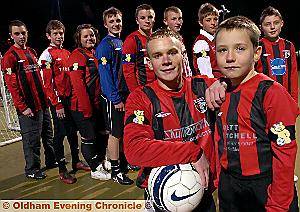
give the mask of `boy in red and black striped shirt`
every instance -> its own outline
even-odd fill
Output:
[[[25,161],[25,173],[26,177],[36,179],[42,179],[47,176],[40,170],[40,139],[42,138],[45,151],[45,163],[48,168],[52,168],[56,166],[56,160],[53,147],[53,136],[51,120],[47,100],[40,73],[40,69],[37,60],[36,53],[33,49],[26,46],[28,36],[28,32],[25,24],[19,20],[15,20],[10,23],[9,27],[10,37],[14,40],[14,44],[5,54],[2,61],[2,66],[4,73],[4,78],[11,95],[18,115],[21,131]]]
[[[137,23],[140,28],[127,36],[124,42],[122,51],[123,63],[123,72],[127,86],[130,92],[134,91],[138,87],[140,87],[155,80],[155,75],[153,71],[149,68],[148,63],[149,60],[146,48],[147,38],[151,35],[155,20],[155,13],[153,9],[150,5],[146,4],[142,4],[136,8],[135,17]]]
[[[217,158],[220,162],[218,167],[220,172],[219,181],[219,195],[220,211],[290,211],[298,211],[297,200],[297,195],[293,181],[297,146],[295,138],[295,124],[298,113],[298,106],[283,86],[263,74],[256,72],[254,66],[260,56],[262,49],[259,45],[259,28],[250,20],[245,17],[237,16],[228,19],[221,23],[216,33],[216,56],[218,65],[225,76],[230,79],[232,85],[226,95],[226,99],[217,115],[215,139],[218,150]]]
[[[262,47],[262,53],[258,62],[257,66],[257,70],[263,73],[279,83],[284,86],[291,95],[298,105],[298,75],[296,55],[295,48],[293,43],[279,36],[284,23],[280,12],[276,9],[270,6],[263,10],[260,19],[261,29],[264,35],[264,37],[260,39],[260,44]]]
[[[191,78],[183,77],[183,52],[181,38],[178,33],[168,29],[161,29],[152,34],[147,44],[148,51],[152,65],[152,68],[157,78],[154,82],[150,83],[143,87],[138,88],[130,94],[127,100],[125,110],[124,149],[127,159],[130,164],[140,166],[141,168],[137,181],[137,185],[142,188],[146,188],[149,174],[152,168],[167,165],[192,163],[199,173],[203,186],[208,187],[209,181],[212,182],[213,176],[215,172],[215,155],[212,137],[213,118],[207,109],[205,98],[205,90],[216,80],[199,76]],[[206,191],[199,205],[195,211],[215,211],[215,205],[211,193],[213,190]]]

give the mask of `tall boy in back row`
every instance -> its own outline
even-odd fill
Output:
[[[267,7],[262,13],[260,19],[260,26],[263,33],[264,37],[260,39],[260,44],[262,47],[262,52],[259,62],[258,60],[257,70],[265,74],[285,87],[290,94],[298,105],[298,75],[296,55],[295,48],[292,42],[280,37],[280,33],[283,26],[284,22],[280,13],[278,10],[272,7]]]
[[[255,72],[254,64],[259,60],[262,49],[259,45],[260,30],[252,21],[245,17],[239,16],[227,19],[220,24],[215,36],[216,48],[216,59],[222,73],[230,80],[232,85],[226,94],[226,99],[217,115],[215,142],[218,148],[219,169],[220,173],[218,189],[220,212],[242,212],[265,211],[270,212],[299,211],[297,204],[298,200],[293,178],[297,148],[295,132],[295,124],[298,113],[298,106],[283,86],[263,74]]]
[[[182,10],[181,12],[180,8],[173,6],[169,6],[171,7],[167,7],[164,12],[164,19],[163,21],[167,28],[176,32],[180,33],[181,28],[183,23]],[[182,37],[183,54],[183,76],[187,77],[191,77],[193,74],[191,68],[189,64],[189,61],[185,45],[184,44],[184,40]]]
[[[122,51],[123,57],[123,71],[124,75],[128,88],[130,92],[134,91],[135,89],[155,80],[155,75],[153,71],[149,69],[148,63],[149,59],[146,48],[147,39],[151,35],[155,20],[155,13],[153,9],[150,5],[146,4],[141,4],[136,9],[135,16],[136,22],[138,25],[138,29],[127,36],[124,42]]]

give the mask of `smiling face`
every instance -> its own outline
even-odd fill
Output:
[[[109,34],[113,36],[117,36],[119,37],[122,30],[122,16],[119,14],[114,14],[116,15],[111,14],[107,16],[106,15],[104,25],[107,29]]]
[[[164,20],[165,25],[169,27],[170,29],[174,31],[179,32],[182,26],[183,22],[182,13],[181,11],[177,13],[177,12],[172,11],[168,11],[166,15],[166,18]]]
[[[153,68],[158,80],[159,85],[163,88],[167,90],[174,90],[180,88],[182,84],[182,62],[183,58],[182,53],[182,46],[180,40],[173,37],[164,37],[160,38],[157,38],[149,41],[148,46],[148,52],[151,62]]]
[[[261,25],[261,29],[265,37],[272,41],[274,41],[278,39],[280,33],[283,26],[283,21],[280,17],[275,15],[270,15],[272,16],[266,16],[262,22]]]
[[[254,47],[251,41],[250,36],[248,31],[244,29],[232,29],[234,30],[221,29],[218,33],[216,37],[216,57],[218,65],[222,73],[227,77],[231,79],[233,85],[237,85],[246,81],[251,77],[254,72],[254,68],[255,62],[257,62],[260,56],[261,52],[261,47]]]
[[[27,42],[28,36],[28,32],[25,26],[12,26],[10,35],[11,37],[14,41],[14,45],[19,48],[24,48]]]
[[[96,37],[94,32],[93,29],[89,28],[87,29],[82,29],[80,34],[81,34],[80,38],[81,46],[84,48],[90,49],[94,48],[94,47],[96,43]]]

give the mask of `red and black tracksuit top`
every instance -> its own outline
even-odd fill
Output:
[[[274,80],[278,82],[286,88],[296,102],[298,104],[298,93],[299,95],[298,86],[298,75],[297,62],[295,48],[292,42],[282,38],[280,38],[273,42],[265,38],[260,39],[260,44],[262,47],[262,53],[260,59],[257,64],[257,70],[262,73],[268,76]]]
[[[293,180],[297,147],[295,135],[295,124],[298,112],[298,106],[288,93],[284,87],[263,74],[258,74],[226,94],[226,100],[222,105],[218,114],[216,122],[215,139],[218,151],[217,157],[221,166],[217,170],[223,169],[235,177],[242,179],[254,179],[268,176],[272,176],[272,182],[268,188],[268,198],[266,207],[272,211],[272,208],[281,208],[287,211],[294,196],[294,182]]]
[[[126,105],[125,119],[124,140],[124,149],[126,157],[129,163],[133,165],[137,165],[142,167],[136,184],[143,188],[147,186],[147,179],[152,167],[157,167],[166,165],[183,164],[197,161],[201,155],[203,150],[210,163],[213,174],[214,172],[215,160],[213,143],[211,133],[211,118],[208,113],[207,107],[205,101],[205,88],[210,85],[213,79],[199,78],[188,78],[184,80],[183,86],[178,92],[168,91],[160,87],[157,80],[143,87],[137,89],[129,95]]]
[[[8,89],[11,94],[16,110],[21,113],[29,108],[34,112],[44,109],[48,107],[47,100],[44,89],[40,72],[40,68],[38,64],[36,52],[31,48],[27,47],[24,49],[18,48],[12,45],[9,50],[5,54],[2,60],[2,68],[4,72],[4,78],[7,85]]]
[[[71,106],[71,110],[76,111],[82,112],[85,118],[90,118],[96,110],[100,110],[100,97],[101,93],[100,84],[100,80],[98,72],[98,62],[94,55],[94,50],[90,50],[83,48],[76,48],[71,54],[68,60],[68,64],[70,72],[70,76],[72,87]]]
[[[48,98],[53,106],[58,110],[63,108],[60,98],[65,98],[70,96],[72,88],[71,87],[71,83],[69,75],[69,71],[67,62],[70,54],[68,50],[54,46],[55,45],[50,45],[41,55],[39,59],[39,63],[41,66],[44,85],[46,92]]]
[[[123,72],[128,88],[131,92],[135,89],[140,86],[144,86],[146,84],[155,80],[155,75],[154,71],[149,69],[148,62],[149,59],[146,48],[147,38],[144,34],[143,36],[138,30],[129,35],[125,40],[123,46],[122,54],[123,60]]]

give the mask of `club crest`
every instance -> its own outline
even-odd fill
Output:
[[[284,59],[285,57],[286,59],[290,57],[290,50],[283,50]]]
[[[200,97],[200,98],[193,100],[195,108],[201,113],[205,113],[207,110],[207,105],[204,97]]]

